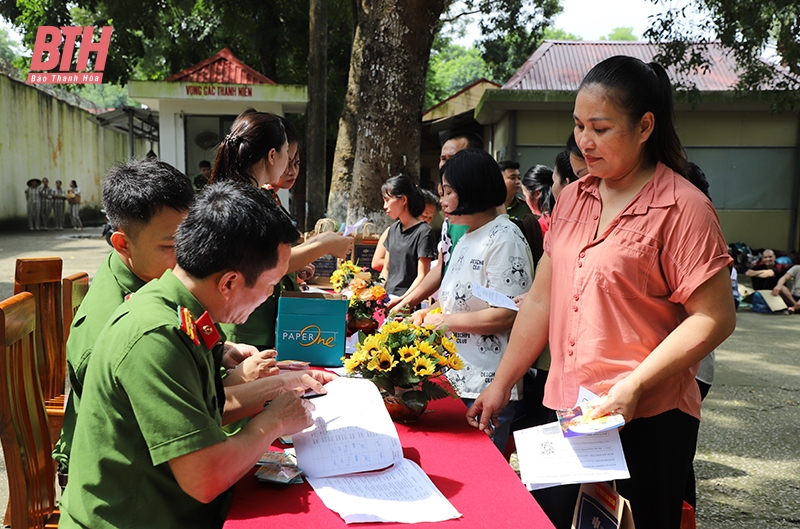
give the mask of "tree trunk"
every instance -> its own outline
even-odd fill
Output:
[[[357,22],[352,47],[347,91],[340,119],[332,169],[332,179],[328,199],[327,216],[343,223],[347,218],[355,154],[357,125],[356,121],[359,102],[360,82],[360,74],[362,62],[363,43],[362,34]]]
[[[327,0],[311,0],[309,4],[310,17],[309,24],[309,100],[306,130],[307,141],[306,152],[307,161],[306,168],[306,191],[308,210],[304,231],[309,231],[309,225],[312,229],[317,220],[325,216],[326,178],[326,136],[327,66]]]
[[[351,59],[351,71],[348,96],[342,121],[347,117],[348,110],[355,114],[355,147],[346,222],[352,223],[363,217],[380,226],[386,226],[389,221],[382,210],[381,185],[392,176],[404,174],[419,182],[419,149],[426,74],[431,46],[438,22],[447,2],[443,0],[362,0],[359,5],[358,26]],[[334,166],[334,177],[345,181],[337,172],[345,165]],[[339,200],[332,185],[330,202]],[[340,126],[338,152],[343,132]],[[351,89],[356,93],[350,98]]]

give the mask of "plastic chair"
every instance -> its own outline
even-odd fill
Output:
[[[62,316],[64,335],[64,343],[66,344],[70,331],[72,322],[76,313],[87,293],[89,288],[89,275],[85,272],[80,272],[71,275],[63,279],[63,316]]]
[[[10,497],[5,522],[15,529],[32,528],[57,528],[59,515],[56,506],[54,480],[55,472],[51,452],[52,445],[36,363],[35,341],[36,303],[33,294],[25,292],[0,302],[0,411],[0,433],[8,478]]]

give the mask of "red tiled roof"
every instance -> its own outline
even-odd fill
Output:
[[[519,71],[508,80],[502,89],[527,90],[576,91],[583,78],[593,66],[605,59],[617,55],[624,55],[638,58],[649,63],[658,52],[658,45],[646,42],[632,42],[626,41],[612,42],[556,41],[545,41],[526,62]],[[738,80],[738,76],[735,57],[718,43],[708,43],[706,56],[710,59],[710,69],[706,72],[694,72],[688,75],[679,73],[673,68],[667,69],[671,82],[693,83],[700,91],[730,91]]]
[[[219,52],[199,63],[183,70],[166,78],[167,82],[189,82],[235,84],[278,84],[237,59],[227,47]]]

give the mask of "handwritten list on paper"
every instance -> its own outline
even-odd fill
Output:
[[[385,471],[354,475],[323,478],[309,478],[309,482],[317,494],[327,506],[338,513],[346,523],[371,522],[390,522],[413,523],[442,521],[462,516],[433,484],[425,473],[413,461],[403,459]]]
[[[293,437],[299,467],[303,469],[312,487],[328,508],[338,513],[347,523],[362,522],[394,522],[409,523],[443,521],[461,516],[416,463],[403,458],[402,448],[396,429],[389,416],[377,387],[370,380],[341,378],[326,385],[327,394],[314,400],[313,425]]]
[[[386,410],[377,387],[369,380],[341,378],[326,385],[329,394],[313,400],[316,408],[312,415],[315,424],[293,437],[299,466],[308,477],[324,477],[386,468],[403,457],[401,444],[395,428]]]

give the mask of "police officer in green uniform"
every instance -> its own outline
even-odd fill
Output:
[[[68,473],[68,460],[87,367],[96,340],[111,315],[123,301],[150,281],[161,276],[164,271],[175,266],[174,235],[195,196],[189,179],[174,167],[162,161],[144,159],[131,161],[111,169],[103,183],[103,204],[107,215],[115,230],[110,239],[114,248],[95,275],[90,288],[73,321],[66,347],[68,375],[72,389],[67,404],[61,436],[55,446],[53,455],[62,476]],[[231,368],[243,360],[243,356],[258,354],[255,348],[229,344],[225,365]],[[255,358],[247,374],[260,367],[261,358]]]
[[[325,393],[324,384],[336,376],[322,371],[292,373],[266,378],[243,386],[259,385],[262,402],[242,412],[255,415],[239,433],[228,437],[222,429],[222,415],[226,400],[220,373],[225,339],[215,321],[243,322],[286,271],[291,243],[298,235],[289,221],[263,193],[253,187],[229,182],[212,185],[201,194],[175,236],[176,268],[146,285],[115,311],[97,341],[86,376],[70,462],[70,479],[61,502],[61,527],[221,527],[230,489],[255,463],[276,437],[298,432],[311,424],[312,403],[297,396],[307,389]],[[263,407],[264,400],[273,400],[269,406]]]
[[[115,230],[110,239],[114,248],[93,278],[90,288],[73,321],[66,347],[68,376],[72,388],[65,412],[62,434],[54,449],[54,458],[58,463],[60,473],[67,474],[71,442],[88,362],[96,340],[111,315],[127,297],[175,265],[174,235],[194,198],[193,188],[187,177],[167,163],[156,160],[132,160],[125,164],[112,168],[103,182],[102,196],[104,209]]]
[[[517,196],[521,191],[521,175],[519,170],[520,166],[519,162],[507,161],[501,161],[498,164],[502,172],[507,191],[507,195],[505,203],[505,212],[513,219],[522,219],[526,214],[531,214],[531,210],[525,202]]]

